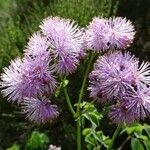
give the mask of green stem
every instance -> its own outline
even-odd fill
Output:
[[[91,66],[93,60],[95,56],[93,52],[91,56],[86,70],[82,84],[79,95],[78,103],[77,112],[79,111],[80,107],[80,105],[83,95],[86,84],[88,76]]]
[[[118,125],[113,135],[112,140],[108,148],[107,149],[107,150],[111,150],[113,146],[115,140],[117,136],[118,135],[121,128],[121,125]]]
[[[92,63],[93,60],[95,56],[92,52],[92,55],[91,56],[86,70],[82,84],[79,95],[78,104],[76,113],[79,115],[80,115],[80,104],[83,97],[83,95],[86,84],[88,76]],[[81,122],[80,118],[78,118],[77,123],[77,150],[81,150],[81,126],[80,122]]]
[[[126,142],[132,138],[131,136],[127,136],[129,137],[122,143],[118,149],[119,150],[121,150],[126,143]]]
[[[72,106],[69,95],[68,94],[66,87],[63,87],[64,94],[69,108],[71,113],[72,113],[73,117],[75,113],[75,112]]]
[[[77,150],[81,150],[81,130],[80,119],[78,119],[77,122]]]

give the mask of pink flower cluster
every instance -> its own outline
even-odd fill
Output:
[[[132,43],[135,33],[134,28],[130,21],[125,18],[118,17],[109,19],[96,17],[92,21],[85,29],[81,29],[75,22],[69,19],[65,19],[57,17],[49,17],[44,19],[40,25],[40,30],[32,35],[28,42],[26,47],[24,51],[24,55],[22,59],[18,58],[12,61],[8,67],[4,68],[4,72],[1,76],[1,86],[3,95],[8,97],[8,101],[17,102],[21,107],[23,111],[27,116],[28,119],[37,123],[44,123],[52,120],[58,116],[58,109],[56,105],[52,105],[49,99],[54,93],[57,87],[58,83],[57,79],[57,75],[67,75],[71,74],[76,70],[81,58],[83,58],[86,54],[85,49],[90,49],[94,51],[98,52],[115,49],[116,48],[125,48]],[[117,85],[117,87],[113,78],[120,76],[119,75],[116,68],[108,63],[115,63],[122,62],[121,58],[128,59],[132,66],[132,59],[128,54],[124,57],[119,53],[115,53],[113,58],[107,58],[105,55],[102,60],[99,60],[95,66],[95,69],[92,73],[91,77],[91,81],[92,85],[90,87],[91,92],[91,96],[96,97],[101,91],[107,93],[107,86],[111,92],[109,98],[114,91],[115,94],[121,90],[119,89],[125,89],[127,85],[126,84],[128,81],[125,81],[126,83],[121,83]],[[141,83],[143,78],[142,78],[147,72],[142,71],[142,66],[139,70],[143,73],[140,74],[141,78]],[[123,73],[126,73],[135,67],[136,62],[132,68]],[[129,79],[130,74],[122,79]],[[107,80],[109,72],[111,79]],[[116,55],[122,57],[116,59]],[[126,67],[126,64],[124,64],[121,66]],[[128,63],[125,59],[123,62]],[[106,92],[102,89],[106,88]],[[115,86],[118,88],[115,90]],[[103,82],[107,81],[106,84]],[[100,87],[99,83],[102,84]]]
[[[67,75],[73,73],[76,69],[79,64],[79,59],[85,54],[83,46],[83,32],[78,26],[75,22],[68,19],[64,19],[57,17],[48,17],[42,21],[40,27],[40,31],[33,34],[29,40],[25,49],[23,58],[18,58],[12,61],[11,62],[9,67],[4,68],[4,72],[1,76],[2,81],[1,83],[2,93],[8,97],[8,101],[17,102],[22,107],[23,111],[31,121],[33,121],[36,123],[44,123],[53,119],[58,116],[58,111],[57,106],[50,103],[49,97],[51,97],[55,90],[58,84],[56,78],[57,74],[63,75]]]

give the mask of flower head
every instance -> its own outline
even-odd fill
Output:
[[[131,44],[134,38],[135,33],[134,28],[134,27],[131,22],[125,18],[120,17],[105,19],[107,18],[102,18],[95,17],[92,21],[87,28],[86,33],[86,40],[88,49],[92,49],[94,51],[99,52],[104,51],[110,49],[118,48],[119,49],[125,48]]]
[[[126,123],[129,124],[133,123],[138,120],[138,119],[135,112],[134,113],[132,105],[128,105],[126,101],[119,104],[115,105],[113,105],[109,114],[110,119],[115,123],[120,124]]]
[[[41,94],[48,95],[52,94],[54,90],[56,87],[56,81],[53,75],[53,68],[49,66],[50,64],[50,59],[46,60],[46,58],[44,61],[42,57],[36,57],[36,59],[32,59],[29,57],[25,57],[24,60],[22,71],[22,83],[23,81],[22,87],[23,91],[23,95],[25,95],[25,97],[36,97]]]
[[[108,41],[110,49],[111,48],[117,48],[122,49],[120,48],[125,48],[131,44],[134,38],[135,32],[134,27],[131,22],[132,21],[125,19],[127,18],[118,17],[110,18],[108,19],[107,24],[109,27],[108,38],[109,36],[109,41]]]
[[[108,38],[107,36],[109,29],[106,23],[107,21],[106,19],[95,17],[96,18],[92,18],[94,19],[92,20],[87,28],[86,33],[86,38],[87,48],[90,49],[91,49],[97,52],[103,51],[109,48],[107,44]]]
[[[36,57],[36,59],[31,59],[30,57],[26,57],[23,61],[21,59],[17,59],[14,61],[12,61],[9,67],[4,69],[4,72],[1,77],[2,81],[1,83],[1,87],[3,88],[2,92],[3,92],[5,96],[8,96],[8,100],[13,102],[16,101],[19,103],[22,102],[24,97],[36,97],[41,94],[48,95],[52,93],[56,86],[56,81],[53,75],[51,74],[53,73],[52,69],[50,69],[48,60],[43,60],[43,58],[41,57]]]
[[[92,95],[97,99],[96,95],[96,91],[104,94],[102,95],[110,99],[114,97],[120,97],[120,94],[123,95],[130,89],[132,89],[139,85],[144,83],[149,84],[150,79],[150,73],[148,69],[149,67],[149,63],[143,63],[139,68],[139,62],[133,55],[132,57],[130,53],[123,53],[118,51],[111,53],[110,53],[100,57],[95,64],[94,69],[90,75],[90,79],[91,85],[90,84],[91,97]]]
[[[143,119],[143,121],[145,117],[150,117],[150,88],[149,88],[145,85],[140,85],[142,86],[138,86],[136,90],[131,91],[130,90],[126,96],[124,96],[123,100],[126,101],[127,105],[132,107],[132,112],[134,112],[135,113],[137,118],[139,119]]]
[[[57,106],[55,105],[51,105],[46,98],[44,98],[41,100],[33,98],[25,98],[22,104],[23,114],[24,112],[29,120],[34,122],[38,124],[45,123],[49,121],[51,121],[56,118],[57,118],[58,114],[59,114],[57,108]]]
[[[143,120],[147,117],[150,117],[150,88],[144,85],[139,85],[136,90],[134,90],[128,91],[124,96],[123,95],[119,101],[119,104],[112,106],[112,108],[109,114],[109,115],[111,119],[114,123],[120,123],[118,124],[125,123],[130,124],[141,119]]]
[[[0,84],[1,84],[1,88],[3,88],[2,93],[5,95],[3,96],[8,96],[8,101],[13,101],[11,102],[18,101],[22,101],[22,97],[23,97],[21,88],[22,86],[22,78],[21,74],[22,70],[22,60],[18,58],[12,61],[11,62],[9,67],[7,68],[6,66],[4,69],[4,73],[1,74],[1,80],[2,80]]]
[[[90,91],[90,97],[93,97],[95,101],[96,99],[96,101],[101,103],[107,100],[108,99],[106,95],[105,96],[105,92],[104,94],[101,88],[100,84],[95,83],[95,85],[92,81],[93,84],[88,88]]]
[[[43,59],[47,59],[49,56],[50,55],[48,50],[49,48],[49,44],[46,38],[46,37],[43,36],[39,33],[41,32],[36,32],[38,33],[34,33],[33,36],[29,39],[28,46],[27,44],[25,51],[24,49],[25,55],[32,57],[38,57],[36,56],[40,57],[43,57]]]
[[[40,25],[40,27],[43,33],[49,41],[51,45],[50,44],[51,50],[50,48],[51,55],[55,64],[57,72],[61,74],[68,74],[73,72],[76,68],[79,63],[79,56],[81,53],[82,48],[83,44],[83,34],[77,25],[75,25],[74,21],[72,21],[68,19],[62,19],[58,17],[49,17],[45,19],[44,18],[42,25]]]

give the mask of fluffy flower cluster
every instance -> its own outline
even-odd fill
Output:
[[[80,56],[84,55],[83,46],[83,33],[80,29],[75,23],[75,22],[68,19],[67,20],[56,17],[49,17],[45,19],[44,19],[42,25],[41,23],[40,27],[43,33],[50,43],[50,50],[51,56],[53,60],[55,63],[55,68],[58,73],[63,74],[68,74],[74,72],[76,68],[79,63],[79,60]]]
[[[43,98],[42,100],[31,98],[25,98],[22,104],[22,108],[24,113],[26,114],[28,119],[36,123],[44,123],[48,121],[52,121],[51,120],[56,118],[58,115],[57,106],[55,105],[51,105],[49,101],[47,100],[49,99]]]
[[[19,58],[11,62],[11,65],[7,68],[4,69],[4,72],[1,77],[3,81],[2,83],[2,87],[4,88],[2,91],[8,98],[11,101],[17,101],[19,104],[23,99],[25,97],[37,97],[43,94],[51,94],[54,90],[56,86],[56,81],[52,73],[53,73],[52,69],[50,69],[49,64],[50,63],[46,60],[41,60],[41,58],[38,58],[34,60],[30,58],[26,57],[23,61],[20,59]]]
[[[31,38],[30,38],[24,51],[24,59],[18,58],[11,62],[9,67],[5,68],[1,76],[1,83],[2,93],[7,96],[9,101],[16,102],[20,105],[22,105],[23,112],[26,114],[28,119],[37,123],[44,123],[57,117],[58,115],[58,110],[56,105],[53,105],[49,102],[48,97],[52,96],[57,86],[56,74],[63,75],[67,75],[74,72],[79,64],[79,60],[85,55],[85,49],[91,49],[98,52],[105,51],[109,49],[123,49],[132,43],[135,34],[134,27],[128,19],[119,17],[113,18],[94,18],[85,31],[79,27],[74,21],[57,17],[49,17],[44,19],[40,25],[40,31],[33,34]],[[132,122],[141,118],[144,119],[149,113],[149,89],[148,87],[150,83],[149,68],[149,63],[142,63],[140,66],[138,59],[128,53],[122,53],[117,51],[117,52],[106,54],[98,59],[90,76],[90,82],[91,84],[89,88],[91,92],[91,96],[100,101],[105,101],[107,98],[118,103],[113,108],[109,116],[116,122]]]
[[[150,81],[150,65],[147,61],[146,63],[143,62],[140,64],[139,60],[133,56],[128,52],[123,53],[119,51],[115,51],[117,52],[111,52],[102,56],[100,56],[94,66],[94,70],[91,72],[90,77],[90,85],[89,89],[91,93],[91,97],[93,97],[100,102],[104,102],[104,101],[108,100],[114,103],[116,102],[116,103],[115,107],[113,104],[111,111],[109,115],[112,120],[117,123],[131,123],[140,119],[144,119],[145,117],[150,116],[150,87],[149,89]]]
[[[58,110],[56,105],[51,105],[47,97],[50,97],[54,92],[57,86],[55,74],[68,74],[73,73],[76,69],[80,58],[86,53],[84,52],[83,31],[75,23],[75,22],[68,19],[64,19],[57,17],[51,17],[44,19],[40,26],[41,30],[31,36],[24,51],[24,55],[23,59],[19,58],[12,60],[9,67],[4,68],[4,72],[1,76],[1,83],[2,93],[7,96],[9,101],[16,102],[20,105],[22,105],[23,112],[26,114],[28,119],[37,123],[44,123],[50,120],[52,120],[58,116]]]
[[[112,18],[106,19],[108,18],[101,18],[95,17],[90,23],[86,31],[86,38],[87,48],[97,52],[105,51],[109,49],[113,49],[117,48],[120,49],[125,48],[131,44],[134,38],[135,33],[134,28],[134,27],[130,21],[125,18],[120,17]]]

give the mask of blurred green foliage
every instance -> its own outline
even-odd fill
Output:
[[[49,139],[48,136],[43,133],[40,133],[36,131],[32,132],[31,136],[27,141],[25,148],[25,150],[36,150],[40,149],[43,150],[47,148],[48,147],[47,144],[49,143]]]
[[[127,145],[127,142],[130,142],[131,144],[131,149],[134,150],[149,150],[150,148],[150,125],[146,124],[140,125],[142,124],[135,124],[131,126],[126,127],[128,126],[124,126],[122,132],[120,133],[120,137],[121,136],[126,133],[127,134],[127,138],[122,143],[119,147],[119,150],[122,150],[126,143]]]
[[[23,149],[28,150],[41,150],[48,149],[48,145],[50,141],[49,140],[48,136],[46,134],[38,132],[39,131],[33,131],[31,134],[31,135],[26,142],[26,143]],[[21,150],[20,145],[16,144],[13,144],[11,147],[6,149],[7,150]]]
[[[81,122],[85,128],[83,129],[82,134],[83,134],[87,149],[90,150],[100,150],[102,148],[108,148],[109,143],[110,145],[111,139],[108,137],[110,136],[105,136],[102,130],[100,130],[100,123],[102,120],[106,111],[105,107],[101,112],[98,111],[92,102],[91,103],[87,102],[82,102],[80,106],[82,110],[81,113],[81,114],[78,118],[78,119],[81,118]],[[90,126],[88,127],[84,125],[88,122],[86,121],[90,122]],[[99,131],[98,129],[99,127]]]
[[[20,150],[20,146],[16,144],[13,144],[11,147],[6,149],[7,150]]]
[[[117,15],[125,16],[134,22],[137,32],[135,41],[129,50],[132,51],[143,59],[149,60],[150,56],[150,44],[149,40],[150,34],[150,15],[147,7],[150,6],[150,0],[129,0],[131,1],[123,0],[0,0],[0,70],[9,64],[10,60],[22,55],[23,50],[30,36],[39,29],[38,27],[43,18],[50,16],[55,16],[57,15],[66,18],[74,19],[80,26],[85,27],[94,16],[105,16],[103,17],[113,16],[117,11]],[[49,138],[51,142],[61,146],[65,150],[76,149],[75,143],[75,125],[69,113],[65,102],[61,92],[56,95],[55,101],[59,107],[60,114],[59,118],[50,125],[38,126],[26,121],[23,115],[19,113],[19,108],[9,103],[1,95],[0,106],[0,150],[15,150],[27,148],[30,149],[34,149],[37,144],[31,144],[34,143],[45,143],[45,145],[49,142],[45,134],[39,134],[36,132],[31,132],[37,129],[42,133],[44,132]],[[87,123],[85,127],[87,132],[83,132],[85,138],[93,139],[96,134],[101,138],[98,139],[109,139],[104,135],[109,135],[111,136],[114,131],[114,126],[109,124],[105,115],[105,120],[101,118],[103,122],[103,126],[101,125],[98,127],[99,120],[97,111],[93,104],[91,110],[93,110],[93,106],[95,111],[87,114],[84,110],[88,108],[83,105],[83,115],[82,113],[83,120]],[[73,87],[69,87],[70,95],[75,101],[79,88],[79,84],[82,80],[81,69],[84,74],[84,69],[88,61],[88,57],[84,62],[82,61],[77,73],[73,75],[69,78]],[[120,138],[122,142],[126,137],[131,136],[131,147],[133,148],[138,145],[142,150],[141,139],[135,135],[134,135],[136,127],[131,129],[127,128]],[[95,135],[91,134],[91,126],[96,125],[95,131]],[[143,129],[142,132],[142,137],[150,137],[144,132],[150,133]],[[88,102],[88,93],[85,93],[84,99]],[[96,109],[101,112],[102,108],[99,104]],[[125,148],[129,150],[128,141],[124,145]],[[118,147],[121,143],[116,142],[114,146]],[[149,147],[148,141],[143,141],[147,143],[147,147]],[[137,129],[142,126],[137,125]],[[101,143],[97,139],[95,142]],[[130,131],[134,129],[134,133]],[[87,143],[85,140],[85,148]],[[101,132],[102,129],[105,133]],[[40,139],[44,139],[44,142]],[[89,121],[89,124],[86,122]]]

